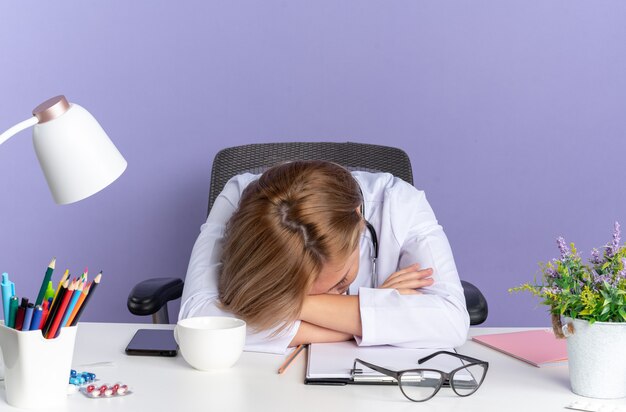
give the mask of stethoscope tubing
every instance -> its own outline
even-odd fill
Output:
[[[372,242],[371,258],[372,268],[371,275],[373,288],[377,288],[378,286],[377,273],[376,266],[378,255],[379,248],[378,243],[377,234],[375,229],[371,223],[365,218],[365,213],[364,198],[363,193],[359,184],[359,189],[361,197],[361,206],[360,208],[361,216],[363,219],[367,229],[369,231]]]
[[[378,284],[376,266],[378,255],[378,241],[376,232],[373,226],[370,222],[364,219],[365,224],[370,234],[372,242],[372,252],[371,256],[372,270],[372,283],[374,288],[378,288]]]

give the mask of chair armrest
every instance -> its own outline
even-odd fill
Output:
[[[487,319],[488,313],[488,307],[487,302],[484,296],[478,288],[469,282],[462,280],[461,282],[463,286],[467,309],[470,317],[470,325],[478,325],[482,323]]]
[[[127,305],[129,311],[135,315],[143,316],[154,314],[170,301],[181,297],[184,283],[180,278],[153,278],[141,282],[135,285],[128,296]]]

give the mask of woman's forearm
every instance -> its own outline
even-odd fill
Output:
[[[302,344],[328,342],[334,342],[347,341],[354,337],[350,334],[341,332],[316,325],[303,321],[302,321],[296,334],[289,345],[290,347]]]
[[[358,296],[335,295],[327,294],[311,295],[305,299],[300,317],[303,321],[329,329],[358,336],[361,336],[362,330]]]

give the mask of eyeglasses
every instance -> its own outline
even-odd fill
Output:
[[[419,365],[439,355],[447,355],[455,357],[467,362],[464,366],[454,369],[448,373],[434,369],[414,369],[398,371],[390,370],[364,361],[360,359],[355,359],[352,373],[354,380],[358,379],[358,375],[363,373],[362,369],[356,369],[357,362],[375,371],[395,379],[405,397],[414,402],[424,402],[435,396],[442,386],[451,387],[457,395],[464,397],[472,394],[478,390],[484,380],[489,366],[488,362],[448,351],[439,351],[417,361]]]

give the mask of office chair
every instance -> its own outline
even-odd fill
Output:
[[[226,183],[231,177],[245,172],[260,173],[274,165],[285,161],[304,160],[325,160],[334,162],[342,165],[350,170],[359,170],[375,172],[388,172],[413,185],[413,178],[410,160],[405,152],[397,148],[385,146],[357,143],[303,142],[242,145],[224,149],[216,154],[212,167],[207,214],[211,209],[214,202]],[[153,323],[169,323],[167,302],[181,297],[184,282],[179,278],[153,278],[139,283],[130,292],[127,303],[130,313],[141,316],[152,315]],[[483,323],[488,315],[487,301],[479,289],[470,282],[462,281],[471,326]]]

